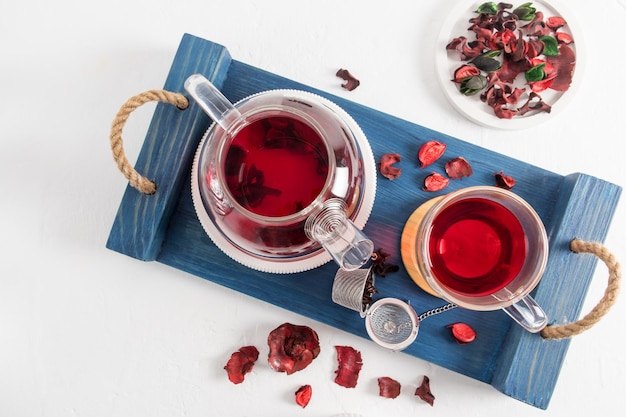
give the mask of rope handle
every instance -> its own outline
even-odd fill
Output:
[[[181,94],[162,90],[149,90],[133,97],[127,100],[122,106],[118,112],[111,126],[110,139],[110,144],[114,159],[119,169],[122,173],[129,181],[131,185],[139,191],[145,194],[155,194],[157,184],[138,173],[128,160],[125,154],[123,146],[122,132],[123,128],[131,113],[139,107],[146,103],[154,101],[168,103],[176,106],[182,110],[186,109],[189,104],[188,99]]]
[[[541,336],[545,339],[550,340],[568,338],[579,334],[593,327],[602,317],[606,315],[610,308],[615,304],[620,287],[621,275],[621,266],[614,256],[606,247],[599,243],[595,242],[588,242],[578,239],[573,239],[570,243],[570,250],[576,253],[588,253],[597,256],[608,267],[609,273],[608,284],[603,296],[596,306],[586,315],[582,319],[568,324],[553,326],[548,326],[541,331]]]

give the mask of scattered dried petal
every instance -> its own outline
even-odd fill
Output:
[[[516,184],[516,180],[512,177],[510,176],[506,176],[503,171],[498,172],[494,173],[496,182],[496,186],[509,190]]]
[[[466,344],[474,341],[476,337],[476,332],[472,327],[465,323],[459,322],[460,323],[455,323],[447,326],[447,328],[450,328],[453,336],[457,342],[457,343],[462,344]]]
[[[540,96],[534,92],[531,92],[528,99],[524,105],[518,109],[519,114],[523,115],[531,111],[540,111],[538,112],[544,111],[550,114],[551,110],[551,106],[544,102]]]
[[[382,397],[389,398],[393,399],[399,396],[401,389],[401,384],[397,381],[389,377],[378,377],[379,395]]]
[[[560,28],[566,25],[568,23],[562,17],[558,16],[554,16],[547,19],[546,20],[546,25],[550,28],[555,31]]]
[[[429,382],[429,378],[426,376],[424,376],[421,385],[416,389],[415,394],[417,396],[421,399],[426,402],[433,407],[435,398],[430,389]]]
[[[422,190],[432,192],[439,191],[445,189],[449,184],[449,179],[438,173],[434,172],[427,176],[424,181],[424,186]]]
[[[270,351],[268,357],[268,362],[271,368],[278,372],[285,372],[289,374],[299,371],[307,367],[320,353],[320,348],[318,336],[316,332],[307,326],[300,326],[289,323],[284,323],[269,334],[268,339],[268,343]]]
[[[305,408],[308,404],[311,398],[312,394],[312,387],[308,384],[301,386],[295,393],[295,400],[297,404],[303,408]]]
[[[466,159],[462,157],[458,157],[448,161],[445,165],[445,170],[448,176],[453,179],[458,179],[472,175],[473,171],[472,167]]]
[[[239,384],[243,382],[246,374],[250,372],[253,368],[254,364],[258,358],[259,353],[256,347],[252,346],[245,346],[233,353],[224,368],[227,372],[230,381],[235,384]]]
[[[389,180],[393,180],[398,178],[401,174],[401,169],[392,165],[401,161],[400,155],[396,153],[390,153],[382,156],[379,164],[379,169],[382,175]]]
[[[353,388],[357,385],[359,373],[363,365],[362,360],[361,353],[350,346],[335,346],[337,354],[338,365],[338,369],[335,371],[336,375],[334,382],[337,384],[346,388]]]
[[[573,38],[568,34],[564,32],[557,32],[555,35],[558,42],[561,43],[568,45],[572,43],[573,42]]]
[[[457,83],[461,83],[466,78],[475,76],[480,75],[480,70],[473,65],[465,64],[455,70],[454,74],[453,81]]]
[[[399,270],[399,266],[391,263],[387,263],[387,258],[391,255],[384,252],[381,247],[372,254],[372,270],[377,276],[384,277],[389,273],[397,272]]]
[[[335,75],[339,77],[346,81],[342,86],[345,90],[351,91],[355,89],[360,85],[360,81],[346,69],[339,69]]]
[[[439,142],[435,140],[430,140],[422,145],[418,153],[418,159],[421,163],[420,168],[423,168],[433,163],[442,156],[446,149],[446,144]]]

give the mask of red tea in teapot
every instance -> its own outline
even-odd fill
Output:
[[[510,210],[498,203],[488,199],[472,198],[453,203],[436,216],[433,222],[429,250],[433,273],[441,284],[453,291],[472,297],[479,297],[495,293],[511,282],[517,275],[521,269],[526,256],[526,247],[524,230],[519,220]]]
[[[247,125],[236,134],[228,148],[224,170],[227,186],[234,199],[243,207],[255,214],[272,217],[280,217],[294,214],[305,208],[315,200],[323,189],[328,175],[328,151],[322,138],[313,128],[297,119],[280,115],[262,118]]]

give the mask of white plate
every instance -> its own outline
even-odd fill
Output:
[[[541,112],[530,112],[523,116],[516,115],[511,119],[502,119],[497,117],[492,108],[480,100],[480,92],[475,95],[467,96],[461,93],[457,84],[452,81],[455,70],[467,61],[461,60],[456,51],[449,51],[444,48],[453,39],[460,36],[466,36],[470,42],[475,39],[473,32],[467,30],[471,25],[468,20],[478,15],[474,12],[485,1],[461,0],[454,5],[443,25],[437,41],[435,56],[437,75],[444,93],[454,108],[469,119],[484,126],[506,129],[518,129],[535,126],[553,117],[559,112],[563,110],[567,103],[575,94],[577,87],[582,80],[583,44],[580,30],[570,14],[564,12],[563,6],[558,5],[553,1],[549,2],[542,0],[532,2],[532,6],[544,13],[544,20],[553,16],[561,16],[568,24],[559,30],[569,34],[575,41],[569,45],[576,53],[576,63],[571,85],[567,91],[561,92],[549,89],[539,93],[544,102],[552,106],[551,113]],[[524,74],[520,74],[516,80],[514,87],[530,89],[525,86]],[[520,98],[518,106],[522,106],[528,98],[528,94],[524,93]],[[513,4],[512,10],[526,2],[522,0]]]

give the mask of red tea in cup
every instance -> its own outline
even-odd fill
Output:
[[[429,252],[432,264],[432,272],[437,278],[440,284],[463,295],[479,297],[497,292],[513,281],[520,271],[526,256],[525,234],[519,220],[510,210],[497,202],[485,199],[472,198],[456,202],[445,208],[434,218],[430,235]]]

